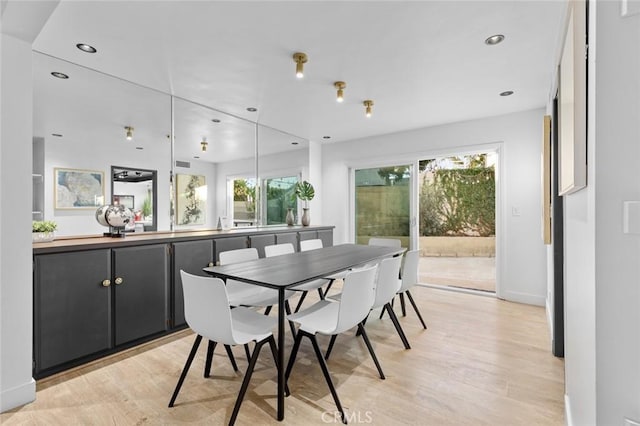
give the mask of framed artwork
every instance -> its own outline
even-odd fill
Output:
[[[544,244],[551,244],[551,116],[545,114],[543,122],[542,164],[541,166],[542,178],[542,235]]]
[[[586,18],[586,7],[585,2],[572,2],[570,4],[568,23],[559,70],[558,86],[559,112],[558,116],[559,140],[559,166],[558,189],[560,195],[567,195],[586,187],[587,181],[587,74],[586,43],[587,39]]]
[[[101,171],[63,168],[54,168],[54,209],[67,209],[71,210],[88,209],[94,210],[98,207],[104,205],[104,173]]]
[[[176,225],[200,225],[205,223],[205,218],[207,194],[207,189],[205,176],[200,175],[178,174],[176,177]]]
[[[113,204],[118,205],[122,205],[133,210],[135,205],[134,202],[135,197],[132,195],[113,195]]]

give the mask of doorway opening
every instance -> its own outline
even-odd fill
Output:
[[[419,174],[418,191],[419,195],[418,246],[420,250],[420,282],[453,289],[471,290],[495,294],[496,290],[496,174],[497,152],[482,152],[473,154],[432,158],[419,161]]]

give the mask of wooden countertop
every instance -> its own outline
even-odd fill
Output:
[[[122,247],[183,241],[233,237],[246,235],[293,232],[333,229],[335,226],[279,226],[249,227],[234,228],[227,230],[209,230],[162,232],[127,233],[125,238],[114,238],[95,235],[72,237],[57,237],[53,242],[33,243],[33,254],[39,254],[56,253],[60,252]]]

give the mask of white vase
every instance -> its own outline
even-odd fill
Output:
[[[303,208],[303,215],[301,221],[302,225],[305,226],[309,226],[310,224],[310,217],[309,208]]]
[[[32,242],[35,243],[49,242],[53,241],[55,237],[54,232],[32,232]]]
[[[288,210],[287,208],[286,223],[289,226],[293,226],[294,224],[294,217],[293,212],[291,208],[289,208]]]

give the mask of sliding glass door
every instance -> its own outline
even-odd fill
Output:
[[[371,237],[395,238],[401,240],[403,247],[409,248],[410,244],[412,217],[411,211],[412,165],[397,165],[393,166],[357,169],[354,171],[355,193],[355,239],[357,244],[367,244]]]

